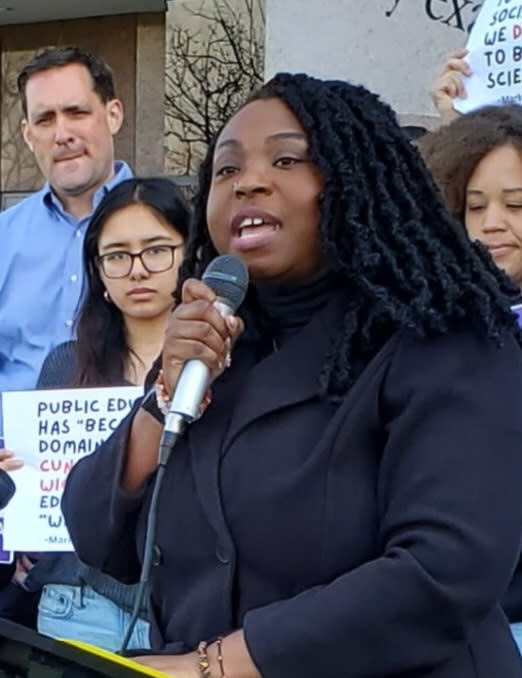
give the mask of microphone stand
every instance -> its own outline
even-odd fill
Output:
[[[164,427],[158,450],[158,466],[154,482],[150,506],[148,511],[143,559],[143,563],[137,592],[130,620],[121,646],[117,654],[125,656],[133,632],[138,619],[148,586],[153,560],[158,508],[158,502],[162,485],[170,455],[176,444],[178,437],[183,433],[186,423],[182,416],[169,414],[170,419],[168,428]]]

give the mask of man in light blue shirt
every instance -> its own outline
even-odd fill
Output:
[[[0,391],[34,388],[44,359],[50,350],[72,336],[74,318],[80,296],[83,278],[82,243],[90,216],[105,194],[116,184],[131,177],[131,171],[125,163],[114,161],[114,138],[123,123],[122,103],[116,98],[111,70],[102,61],[73,47],[46,48],[36,54],[18,76],[18,88],[23,111],[22,133],[46,180],[46,184],[41,190],[0,215]]]

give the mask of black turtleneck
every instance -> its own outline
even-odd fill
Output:
[[[277,345],[281,345],[306,325],[318,311],[325,307],[335,294],[342,286],[338,276],[330,272],[321,271],[312,277],[295,284],[278,284],[260,283],[255,285],[258,306],[260,317],[256,318],[263,334],[268,332]]]

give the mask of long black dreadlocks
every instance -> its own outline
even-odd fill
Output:
[[[297,117],[308,136],[310,157],[323,175],[324,189],[320,198],[320,224],[321,246],[336,272],[346,280],[347,304],[342,331],[336,340],[323,371],[323,387],[328,396],[339,397],[345,393],[363,368],[393,333],[403,328],[418,336],[446,332],[457,321],[465,317],[480,332],[499,342],[505,332],[517,332],[507,297],[516,293],[507,277],[499,271],[485,251],[471,243],[447,210],[419,154],[402,133],[392,110],[365,88],[340,81],[322,81],[306,75],[279,74],[251,95],[244,105],[259,99],[278,98],[284,101]],[[206,205],[211,183],[214,146],[210,146],[200,170],[191,235],[179,276],[178,297],[184,280],[192,276],[199,277],[217,253],[210,238],[206,221]]]

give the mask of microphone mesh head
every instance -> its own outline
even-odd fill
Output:
[[[249,279],[247,268],[244,264],[238,257],[231,255],[222,255],[217,257],[209,264],[202,277],[203,282],[209,286],[224,303],[225,303],[235,312],[243,301],[247,291]]]

